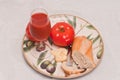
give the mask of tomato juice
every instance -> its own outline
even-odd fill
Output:
[[[32,36],[38,41],[42,41],[47,40],[48,37],[50,33],[51,27],[50,21],[47,15],[48,14],[42,13],[36,13],[31,16],[30,27],[30,32],[31,36]]]

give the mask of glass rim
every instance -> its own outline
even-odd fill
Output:
[[[36,8],[36,9],[33,9],[33,11],[31,12],[31,14],[30,14],[30,24],[32,19],[33,20],[36,21],[36,19],[32,18],[32,15],[34,15],[35,13],[43,13],[43,14],[46,14],[47,18],[48,18],[48,14],[47,11],[44,8]],[[39,10],[41,10],[41,12]],[[38,9],[38,12],[37,12]],[[36,11],[36,12],[35,11]],[[43,11],[43,12],[42,12]],[[35,13],[34,13],[35,12]]]
[[[41,10],[41,13],[43,13],[48,15],[48,12],[44,8],[36,8],[32,10],[31,14],[30,15],[33,15],[35,11],[37,11],[38,10],[38,13],[40,12],[39,10]],[[43,11],[43,12],[42,11]]]

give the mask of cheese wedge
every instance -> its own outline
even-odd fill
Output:
[[[95,67],[95,65],[92,53],[92,41],[88,40],[85,36],[78,36],[77,38],[76,36],[73,42],[72,49],[72,57],[76,64],[79,64],[77,65],[81,68],[86,68]]]

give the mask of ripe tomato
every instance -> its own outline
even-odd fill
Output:
[[[29,40],[33,41],[37,41],[35,38],[34,39],[30,33],[29,28],[30,24],[28,24],[26,30],[26,35]]]
[[[67,23],[63,22],[59,22],[57,23],[52,27],[51,31],[50,36],[53,41],[53,43],[59,46],[68,46],[72,43],[74,39],[74,35],[75,35],[73,27]]]

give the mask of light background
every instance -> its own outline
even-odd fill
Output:
[[[21,47],[22,43],[22,39],[25,33],[25,28],[29,20],[31,11],[36,8],[42,7],[46,9],[49,14],[49,15],[57,13],[66,13],[76,15],[81,17],[92,23],[100,32],[103,38],[105,49],[104,53],[103,58],[100,64],[94,71],[89,74],[85,76],[74,79],[75,80],[120,80],[120,0],[0,0],[0,80],[49,80],[52,78],[49,78],[35,72],[32,68],[27,65],[23,57]]]

